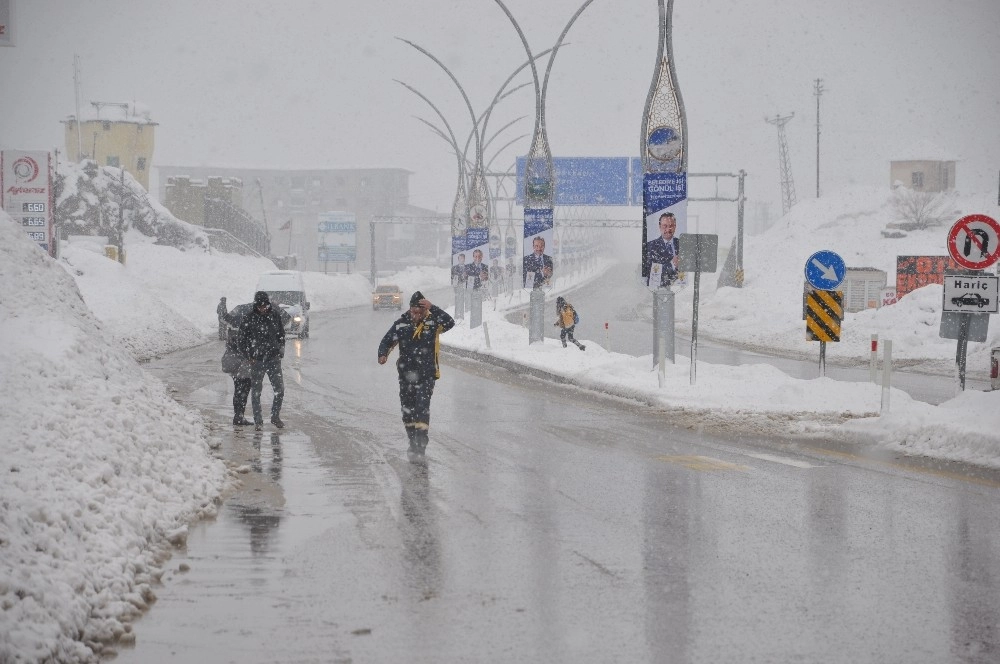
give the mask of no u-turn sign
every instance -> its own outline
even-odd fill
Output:
[[[1000,258],[1000,223],[986,215],[974,214],[963,217],[956,222],[948,233],[947,248],[952,258],[960,265],[968,269],[980,270],[990,266]]]

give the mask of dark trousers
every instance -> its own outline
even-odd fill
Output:
[[[252,383],[252,377],[238,378],[233,373],[234,391],[233,402],[234,416],[239,417],[244,417],[246,405],[251,389]]]
[[[263,387],[263,380],[265,373],[268,377],[274,394],[271,410],[271,418],[279,418],[284,392],[283,378],[280,357],[267,360],[255,362],[251,367],[251,402],[255,425],[263,423],[263,418],[261,406],[261,395]]]
[[[576,341],[573,335],[575,325],[571,326],[562,328],[560,332],[560,339],[565,347],[567,338],[574,344],[579,345],[579,342]]]
[[[405,426],[409,429],[429,429],[430,409],[430,403],[436,380],[432,377],[412,382],[400,376],[399,383],[399,389],[402,418]]]

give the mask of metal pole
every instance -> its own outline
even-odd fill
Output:
[[[877,383],[877,358],[878,334],[872,334],[871,337],[870,371],[870,379],[872,383]]]
[[[738,223],[737,246],[737,261],[735,278],[737,287],[742,288],[744,279],[743,260],[744,218],[745,198],[744,185],[746,174],[745,170],[740,169],[738,179]]]
[[[819,364],[819,376],[821,377],[825,376],[826,360],[825,356],[826,354],[826,341],[820,341]]]
[[[376,284],[376,267],[375,234],[375,223],[371,220],[369,220],[370,236],[370,280],[373,286]]]
[[[545,295],[543,289],[537,288],[530,291],[529,300],[530,319],[529,320],[529,344],[544,342],[544,317]]]
[[[956,357],[956,363],[958,371],[958,377],[959,389],[964,391],[965,387],[967,349],[971,314],[965,313],[959,313],[960,321]]]
[[[820,198],[820,107],[820,98],[824,90],[822,86],[822,79],[817,78],[815,81],[814,94],[816,97],[816,197]]]
[[[465,316],[466,290],[465,286],[461,282],[454,287],[455,291],[455,320],[463,320]]]
[[[883,413],[889,412],[890,406],[891,367],[892,341],[886,340],[884,346],[883,366],[882,389],[881,408]]]
[[[123,264],[125,263],[123,242],[123,238],[125,227],[124,215],[125,195],[125,170],[122,166],[120,174],[120,178],[121,192],[119,206],[119,219],[117,243],[118,255],[118,261]]]
[[[473,329],[482,325],[482,303],[483,297],[481,288],[474,288],[471,293],[470,320],[470,329]]]
[[[654,337],[654,356],[659,362],[661,357],[667,359],[673,364],[675,360],[674,348],[675,302],[674,293],[668,288],[661,288],[654,291],[653,309]]]
[[[700,255],[700,246],[696,255],[696,268],[694,278],[694,294],[691,343],[690,362],[690,384],[695,386],[696,380],[697,335],[699,300],[700,276],[700,267],[697,263],[698,258]]]

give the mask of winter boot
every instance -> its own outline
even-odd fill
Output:
[[[235,415],[233,421],[233,426],[247,426],[253,424],[242,415]]]
[[[419,453],[423,454],[425,451],[429,441],[429,431],[426,429],[418,429],[415,433],[415,440]]]

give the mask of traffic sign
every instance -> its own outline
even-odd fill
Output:
[[[993,275],[946,274],[943,283],[943,311],[948,312],[998,313],[998,284],[1000,277]]]
[[[843,281],[846,275],[846,266],[844,260],[835,252],[828,250],[822,250],[815,253],[807,259],[805,266],[805,276],[808,283],[818,290],[835,290]]]
[[[974,270],[979,270],[990,266],[1000,258],[1000,223],[986,215],[972,214],[961,218],[953,226],[948,234],[947,249],[954,260],[963,267]]]
[[[839,342],[843,312],[843,291],[816,290],[807,294],[806,303],[806,317],[807,339],[825,342]]]

